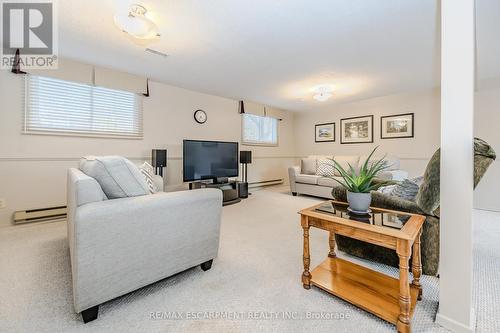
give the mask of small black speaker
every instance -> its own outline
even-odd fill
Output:
[[[153,149],[152,152],[152,166],[153,166],[155,170],[155,174],[159,175],[163,177],[163,168],[166,167],[167,159],[167,150],[163,149]]]
[[[157,167],[164,167],[166,166],[167,156],[167,150],[157,149],[153,149],[152,152],[152,166],[156,168]]]
[[[252,151],[240,151],[240,163],[247,164],[253,163],[252,162]]]

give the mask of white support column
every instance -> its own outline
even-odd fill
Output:
[[[442,29],[441,54],[441,171],[440,248],[440,300],[438,313],[436,319],[438,323],[455,332],[475,332],[475,321],[472,304],[472,236],[473,182],[473,124],[474,102],[475,52],[475,0],[441,0],[441,25]]]

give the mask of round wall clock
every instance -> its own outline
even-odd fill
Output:
[[[194,116],[195,121],[201,124],[205,123],[207,120],[207,116],[206,112],[200,109],[195,111]]]

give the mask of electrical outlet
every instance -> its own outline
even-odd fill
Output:
[[[6,208],[6,199],[2,198],[0,198],[0,209],[2,209]]]

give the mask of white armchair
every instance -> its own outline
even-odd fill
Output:
[[[108,200],[98,182],[77,169],[69,169],[68,174],[68,235],[71,260],[74,306],[77,313],[81,313],[85,323],[97,318],[99,304],[200,264],[203,270],[209,269],[218,252],[222,201],[222,191],[215,189],[205,189],[167,193],[162,193]]]

